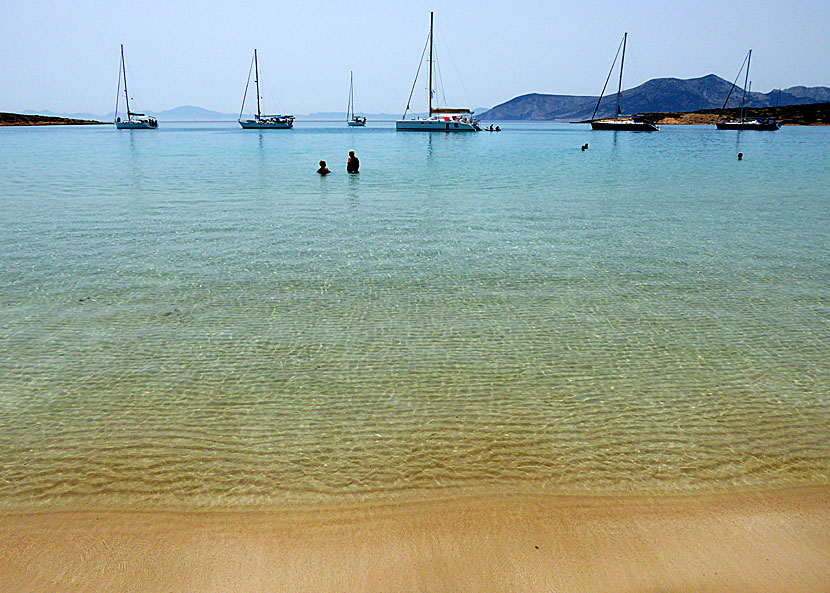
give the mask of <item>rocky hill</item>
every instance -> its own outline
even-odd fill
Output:
[[[690,79],[664,78],[653,79],[634,88],[623,90],[621,100],[621,109],[624,114],[648,112],[686,112],[720,108],[730,91],[731,83],[715,75],[711,74],[703,77]],[[590,119],[598,100],[597,96],[551,95],[533,93],[517,97],[494,107],[481,116],[486,120],[538,120],[578,121]],[[771,107],[776,105],[801,105],[830,101],[830,88],[797,86],[768,93],[749,92],[746,104],[751,107]],[[597,112],[597,117],[613,115],[615,104],[615,94],[612,90],[610,95],[605,95]],[[743,92],[739,86],[733,90],[727,107],[739,107]]]

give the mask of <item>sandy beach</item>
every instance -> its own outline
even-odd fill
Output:
[[[830,486],[783,490],[704,495],[640,496],[538,496],[510,495],[447,498],[425,501],[365,504],[345,507],[230,511],[104,511],[19,513],[0,516],[0,591],[196,591],[207,592],[436,591],[747,592],[813,592],[830,590]]]
[[[0,364],[0,593],[151,592],[260,592],[830,593],[830,331],[826,309],[830,275],[830,130],[796,126],[774,134],[723,134],[711,127],[664,130],[656,135],[590,134],[562,124],[528,124],[466,141],[455,137],[392,134],[391,124],[360,135],[361,174],[347,177],[344,158],[355,144],[343,123],[312,122],[292,136],[248,137],[234,122],[169,124],[158,134],[122,134],[95,127],[0,130],[1,249]],[[338,166],[324,181],[314,172],[321,156]]]

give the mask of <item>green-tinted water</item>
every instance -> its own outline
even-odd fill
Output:
[[[666,128],[658,134],[593,133],[581,126],[513,125],[502,133],[455,136],[397,133],[389,127],[346,130],[345,124],[297,124],[295,131],[245,132],[231,125],[164,124],[158,131],[117,132],[110,128],[0,129],[0,508],[99,506],[254,504],[431,491],[440,488],[509,488],[551,491],[668,491],[828,482],[830,474],[830,129],[786,128],[776,133],[722,132],[704,128]],[[361,175],[347,176],[344,169],[349,147],[362,159]],[[314,172],[321,157],[336,173],[321,179]]]

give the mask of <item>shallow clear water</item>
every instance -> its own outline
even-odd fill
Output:
[[[300,124],[292,131],[243,131],[234,124],[163,124],[158,131],[116,131],[110,127],[0,128],[0,508],[107,506],[260,504],[402,494],[449,488],[561,491],[677,491],[828,482],[830,472],[830,129],[788,127],[774,133],[720,132],[708,127],[665,127],[657,134],[593,132],[580,125],[506,124],[500,134],[457,135],[397,133],[387,124],[350,131],[344,124]],[[346,152],[354,147],[362,161],[359,177],[345,174]],[[326,179],[314,174],[321,157],[334,172]]]

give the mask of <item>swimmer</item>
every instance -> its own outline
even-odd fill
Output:
[[[355,150],[349,150],[349,156],[346,169],[348,173],[359,173],[359,159],[355,155]]]

